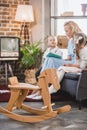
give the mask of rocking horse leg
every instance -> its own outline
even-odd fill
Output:
[[[53,111],[51,103],[51,98],[48,87],[48,82],[46,82],[46,76],[40,76],[38,82],[38,84],[41,88],[41,93],[44,105],[44,109],[49,113],[47,114],[50,114],[49,118],[55,117],[53,116],[55,115],[56,116],[57,115],[57,111]]]
[[[51,97],[49,91],[49,83],[51,83],[56,87],[54,88],[58,90],[59,88],[60,90],[60,85],[58,81],[58,77],[55,69],[48,69],[44,71],[43,71],[39,77],[38,82],[38,84],[41,88],[41,93],[44,103],[44,104],[47,108],[48,111],[52,111],[51,102]]]
[[[12,111],[12,109],[16,102],[20,94],[20,89],[11,89],[11,95],[8,103],[6,107],[7,110]]]
[[[45,107],[46,105],[47,107],[48,112],[52,111],[51,102],[51,98],[49,92],[48,87],[45,81],[45,80],[44,76],[43,78],[40,78],[38,82],[38,85],[41,86],[42,90],[41,88],[41,93]]]
[[[16,107],[19,108],[20,108],[23,102],[28,94],[29,90],[27,89],[23,89],[22,88],[21,93],[18,98],[16,103]]]

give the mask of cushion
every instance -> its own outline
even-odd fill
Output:
[[[78,80],[80,74],[78,73],[79,74],[73,73],[65,73],[64,78],[68,79],[77,80]]]

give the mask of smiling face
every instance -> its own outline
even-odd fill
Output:
[[[48,47],[52,47],[52,48],[56,46],[56,44],[55,37],[53,36],[49,36],[48,39]]]

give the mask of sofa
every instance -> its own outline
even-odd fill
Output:
[[[61,82],[61,89],[64,91],[68,92],[71,96],[75,97],[76,101],[77,100],[79,104],[79,108],[81,111],[81,106],[82,100],[83,100],[87,99],[87,69],[83,70],[82,71],[80,74],[70,73],[65,73],[63,80]]]

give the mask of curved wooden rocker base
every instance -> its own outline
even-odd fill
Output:
[[[55,111],[50,112],[42,115],[30,116],[27,115],[27,116],[16,114],[7,110],[2,107],[0,107],[0,112],[8,117],[18,121],[25,122],[30,122],[30,123],[34,122],[38,122],[49,119],[56,116],[57,114],[57,112]]]
[[[54,110],[52,108],[51,99],[48,88],[49,84],[49,83],[53,84],[53,85],[58,91],[60,88],[60,86],[58,82],[58,78],[56,72],[56,70],[54,69],[48,69],[41,73],[40,77],[39,75],[38,86],[30,85],[32,84],[20,83],[18,82],[17,77],[14,76],[14,77],[9,78],[9,84],[10,84],[9,86],[11,90],[11,94],[10,99],[6,107],[7,108],[4,108],[0,106],[0,113],[1,113],[7,116],[8,117],[18,121],[25,122],[38,122],[49,119],[54,117],[58,114],[70,111],[71,107],[72,106],[68,105],[58,108]],[[44,107],[40,109],[33,108],[28,106],[24,104],[23,103],[23,102],[27,95],[29,91],[30,90],[36,90],[40,91],[42,96]],[[18,109],[22,109],[26,111],[27,112],[26,114],[28,115],[21,115],[17,113],[14,112],[14,108]],[[32,113],[32,115],[29,114]]]
[[[21,122],[30,122],[30,123],[33,123],[33,122],[40,122],[41,121],[47,120],[54,117],[57,116],[57,113],[59,114],[60,113],[66,112],[70,110],[70,106],[67,105],[66,108],[68,108],[68,110],[67,111],[64,110],[64,111],[62,111],[64,108],[62,109],[62,108],[60,108],[61,110],[58,112],[58,111],[53,111],[48,113],[37,116],[37,115],[34,115],[34,116],[29,116],[27,115],[27,116],[16,114],[14,112],[11,112],[6,109],[0,106],[0,113],[4,114],[6,116],[12,119],[17,120],[17,121],[21,121]],[[61,112],[60,112],[61,111]]]

